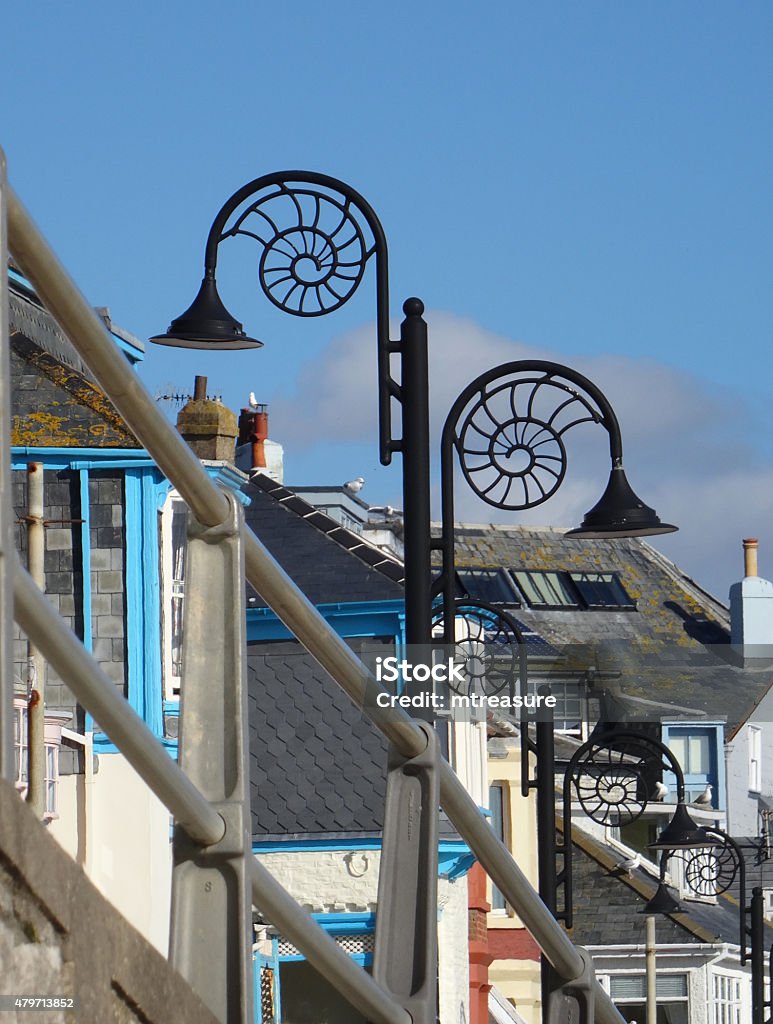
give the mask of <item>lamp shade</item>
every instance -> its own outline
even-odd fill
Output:
[[[167,332],[150,338],[151,343],[176,347],[202,349],[211,351],[244,349],[262,347],[263,343],[246,335],[241,324],[226,309],[218,293],[214,277],[206,276],[202,282],[199,292],[190,307],[179,317],[172,322]]]
[[[639,913],[645,915],[665,915],[680,912],[682,909],[680,904],[670,892],[665,883],[661,881],[654,895]]]
[[[719,841],[710,837],[704,828],[697,825],[690,815],[684,803],[678,803],[672,818],[670,822],[653,843],[648,844],[650,850],[670,850],[711,848],[721,845]]]
[[[619,466],[611,470],[610,478],[604,493],[599,501],[585,516],[582,524],[579,528],[569,531],[567,535],[591,538],[606,538],[656,535],[674,532],[679,528],[669,524],[662,523],[654,510],[646,505],[635,493],[628,482],[623,467]]]

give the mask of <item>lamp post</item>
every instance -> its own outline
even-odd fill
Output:
[[[427,329],[423,303],[415,297],[405,301],[399,340],[389,339],[388,245],[380,221],[367,201],[345,182],[316,172],[289,171],[264,175],[241,187],[223,204],[210,227],[205,248],[204,277],[193,304],[164,333],[149,339],[156,344],[213,351],[261,347],[262,342],[248,336],[222,303],[215,281],[219,244],[238,235],[251,239],[260,247],[258,274],[263,293],[277,308],[298,317],[316,317],[333,312],[346,303],[359,286],[371,257],[375,263],[380,461],[387,466],[395,452],[402,454],[405,568],[405,628],[407,645],[429,645],[431,638],[430,499]],[[416,1024],[434,1024],[437,1010],[437,811],[439,803],[438,744],[433,728],[423,723],[428,745],[421,756],[407,760],[394,747],[390,748],[382,847],[373,974],[377,981],[407,1009]],[[392,436],[392,403],[400,406],[401,438]],[[399,357],[399,381],[391,375],[391,356]],[[417,809],[406,817],[405,807]]]
[[[557,852],[563,859],[565,904],[562,916],[568,928],[572,928],[572,790],[586,815],[597,824],[621,826],[633,823],[643,814],[652,798],[657,774],[669,770],[676,777],[677,803],[671,820],[649,848],[655,851],[704,851],[718,846],[718,840],[712,830],[697,825],[687,810],[684,775],[680,764],[668,747],[659,740],[631,729],[612,729],[590,738],[572,756],[564,774],[562,799],[563,821],[563,843]]]
[[[589,539],[656,535],[675,531],[676,527],[665,523],[634,493],[624,473],[621,428],[609,400],[593,382],[573,369],[554,362],[533,360],[504,363],[478,376],[458,395],[445,421],[441,439],[441,534],[432,547],[440,552],[440,570],[433,582],[433,593],[442,596],[444,643],[454,643],[456,595],[454,519],[454,455],[469,486],[487,505],[518,513],[546,502],[560,487],[567,471],[566,433],[583,423],[600,424],[608,433],[611,469],[605,492],[572,535]],[[521,735],[524,795],[536,787],[539,864],[539,893],[545,905],[558,919],[557,886],[569,878],[569,864],[556,876],[555,754],[552,718],[536,715],[536,745],[529,737],[527,716],[522,717]],[[550,992],[556,986],[546,963],[542,960],[543,1013],[547,1021]],[[536,754],[537,779],[529,779],[528,752]],[[521,671],[521,690],[525,697],[527,675]]]
[[[684,886],[698,896],[717,896],[727,892],[738,877],[739,931],[741,965],[750,960],[752,981],[752,1024],[765,1024],[765,1008],[773,1008],[773,988],[769,1003],[764,1000],[764,920],[762,888],[753,887],[750,901],[747,892],[747,881],[745,857],[738,841],[720,829],[709,826],[705,830],[715,841],[715,847],[710,851],[697,851],[689,855],[684,854]],[[773,982],[773,948],[770,952],[771,979]]]

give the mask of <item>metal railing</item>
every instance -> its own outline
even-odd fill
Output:
[[[0,610],[2,614],[0,699],[0,765],[7,778],[12,769],[9,579],[12,575],[16,620],[72,691],[189,835],[203,849],[220,843],[226,830],[223,816],[169,757],[21,568],[12,564],[12,539],[9,514],[8,423],[9,412],[7,319],[0,321],[3,449],[0,495],[3,499],[0,541]],[[18,265],[138,439],[187,503],[194,519],[205,528],[219,528],[229,517],[230,503],[154,403],[107,334],[104,327],[55,256],[10,187],[0,181],[0,289],[6,288],[1,212],[7,209],[8,247]],[[503,843],[496,836],[446,760],[440,760],[440,802],[452,822],[563,980],[574,982],[588,1019],[604,1024],[622,1024],[622,1018],[593,975],[587,954],[572,943],[537,895]],[[406,758],[418,757],[428,746],[423,730],[402,711],[373,717],[380,685],[248,528],[242,528],[246,578],[292,633]],[[410,1024],[411,1018],[403,1006],[351,960],[254,858],[250,858],[249,873],[254,904],[361,1013],[377,1024]],[[7,294],[0,290],[2,318],[7,318]]]

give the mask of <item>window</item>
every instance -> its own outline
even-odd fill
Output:
[[[552,696],[556,697],[556,702],[553,714],[554,728],[559,733],[581,736],[584,732],[583,726],[587,719],[587,714],[585,694],[585,684],[575,680],[560,680],[548,679],[547,682]],[[547,680],[529,679],[528,684],[529,693],[537,693],[545,684]]]
[[[579,599],[577,594],[574,590],[567,574],[556,572],[544,572],[513,570],[513,576],[531,606],[539,608],[579,608]]]
[[[569,573],[570,577],[577,589],[585,605],[589,608],[612,609],[635,609],[636,605],[626,592],[616,573],[606,572],[604,573]]]
[[[723,726],[715,724],[707,725],[678,724],[663,722],[663,742],[668,746],[683,769],[687,801],[692,802],[707,791],[707,786],[711,786],[711,807],[722,810],[724,806],[723,741]],[[673,795],[676,791],[676,781],[672,773],[664,773],[663,781],[668,787]]]
[[[46,715],[44,723],[45,773],[45,820],[50,821],[58,817],[59,750],[61,743],[61,732],[63,723],[71,718],[69,714],[54,714]],[[14,702],[14,718],[15,787],[25,800],[27,792],[28,766],[28,728],[26,702],[23,697],[15,697]]]
[[[458,571],[457,575],[466,596],[474,600],[478,600],[492,604],[507,604],[512,606],[519,607],[521,602],[505,571],[497,568],[489,568],[477,569],[465,568]]]
[[[623,586],[616,572],[549,572],[512,569],[511,573],[528,602],[532,607],[549,609],[572,608],[634,610],[636,605]]]
[[[762,730],[759,726],[748,726],[749,760],[749,781],[748,785],[749,789],[755,792],[760,792],[762,788]]]
[[[493,783],[489,789],[489,808],[491,812],[491,826],[495,834],[506,845],[505,830],[505,817],[506,813],[505,796],[505,786],[501,783]],[[492,894],[491,905],[493,911],[506,912],[506,902],[502,892],[492,883]]]
[[[657,1003],[656,1018],[657,1024],[687,1024],[688,1016],[687,976],[683,974],[660,974],[656,980]],[[643,1024],[646,1013],[646,976],[642,974],[614,975],[610,977],[610,996],[626,1021]]]
[[[741,979],[736,976],[714,973],[712,977],[712,985],[711,1024],[741,1024],[742,998]]]
[[[187,504],[173,491],[168,497],[161,514],[162,628],[164,676],[164,695],[167,700],[179,698],[182,663],[182,639],[185,561],[187,542]]]

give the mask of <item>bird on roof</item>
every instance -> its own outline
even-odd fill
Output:
[[[248,399],[248,404],[251,409],[256,410],[259,404],[255,395],[254,391],[250,391]]]
[[[704,790],[693,802],[693,806],[702,807],[712,807],[712,785],[708,783]]]
[[[347,481],[344,485],[345,488],[353,493],[358,493],[362,488],[365,482],[364,477],[358,477],[350,481]]]
[[[629,878],[632,878],[633,872],[640,864],[641,858],[639,853],[637,853],[632,857],[624,859],[618,866],[617,869],[620,873],[626,873]]]
[[[653,801],[662,802],[665,798],[669,791],[668,787],[660,781],[656,781],[653,796]]]

